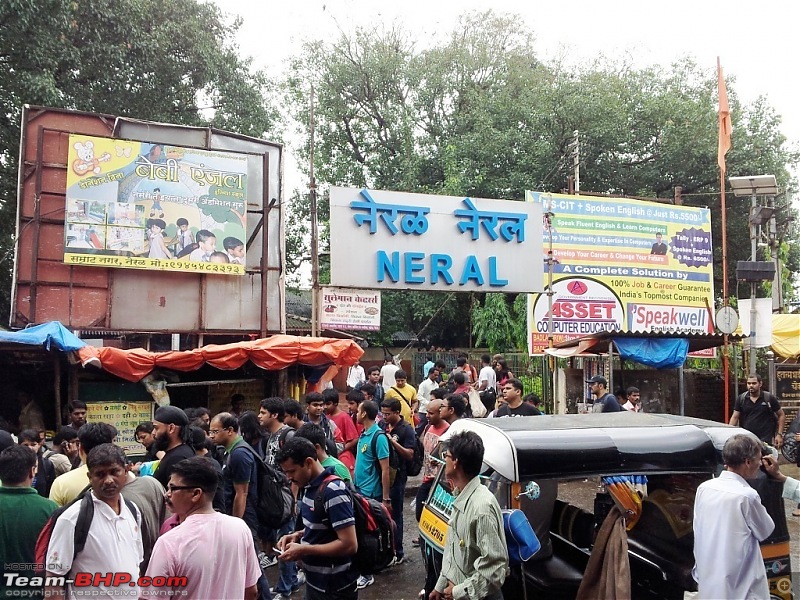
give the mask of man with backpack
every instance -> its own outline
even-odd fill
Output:
[[[19,568],[4,568],[5,575],[14,572],[21,577],[31,577],[35,575],[33,570],[35,543],[39,532],[58,505],[49,499],[39,496],[32,486],[32,482],[37,470],[37,458],[34,452],[23,446],[11,446],[0,453],[0,522],[0,556],[6,565],[17,564]],[[18,588],[14,584],[8,585],[4,576],[0,581],[0,598],[21,597],[23,593],[28,593],[31,588]]]
[[[74,580],[76,574],[92,578],[90,585],[91,596],[100,598],[137,597],[138,590],[136,585],[139,575],[139,566],[144,556],[141,532],[141,517],[137,508],[123,498],[121,491],[127,480],[127,460],[123,451],[112,444],[101,444],[90,451],[86,458],[91,489],[60,513],[53,524],[44,562],[48,577],[64,576]],[[45,590],[45,597],[57,597],[61,592],[61,588],[49,585]],[[76,597],[73,585],[68,586],[68,598]],[[119,583],[120,576],[127,579],[123,587]]]
[[[396,525],[397,533],[395,540],[395,556],[390,566],[400,565],[405,562],[403,546],[403,513],[405,492],[408,476],[408,466],[414,456],[414,450],[416,443],[416,435],[414,429],[406,422],[401,417],[399,400],[387,398],[382,402],[381,409],[386,433],[393,450],[399,457],[399,466],[390,489],[391,509],[391,516]]]
[[[391,512],[392,508],[390,474],[390,448],[387,436],[375,421],[379,411],[375,402],[365,400],[359,407],[357,415],[358,423],[364,427],[357,444],[356,462],[354,472],[354,484],[356,489],[362,496],[380,501]],[[359,576],[358,588],[362,589],[375,582],[372,574]]]
[[[247,444],[239,433],[238,419],[230,413],[225,412],[215,415],[210,424],[209,434],[214,444],[225,447],[226,459],[223,468],[223,493],[225,501],[226,513],[234,517],[243,519],[250,529],[257,554],[264,551],[260,548],[260,541],[269,538],[270,532],[260,525],[256,509],[258,502],[258,478],[257,453]],[[270,600],[269,582],[262,570],[258,585],[261,600]]]
[[[296,437],[287,442],[277,455],[276,460],[288,477],[302,492],[303,499],[300,505],[300,515],[304,528],[283,537],[276,544],[281,553],[280,560],[303,561],[306,571],[306,600],[354,600],[358,598],[357,583],[358,573],[352,563],[352,558],[358,549],[353,502],[344,482],[333,474],[333,468],[323,468],[317,457],[317,449],[308,439]],[[323,510],[314,510],[318,505]]]
[[[261,400],[258,418],[261,426],[265,433],[263,453],[266,462],[273,467],[275,464],[275,457],[284,443],[294,435],[294,429],[284,423],[285,414],[284,399],[277,397],[271,397]]]
[[[395,382],[386,393],[384,399],[398,399],[401,403],[401,414],[404,420],[414,428],[414,422],[413,415],[417,410],[418,401],[416,388],[407,383],[407,375],[404,370],[400,369],[394,374]]]

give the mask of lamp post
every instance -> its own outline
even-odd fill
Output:
[[[749,224],[751,244],[751,260],[749,264],[742,260],[737,267],[737,279],[746,281],[750,283],[750,298],[751,302],[750,315],[749,374],[754,374],[756,369],[755,345],[756,339],[756,283],[767,279],[762,274],[770,271],[757,261],[757,245],[759,234],[759,228],[770,220],[774,211],[774,207],[757,205],[757,196],[767,196],[773,198],[778,192],[777,182],[774,175],[731,177],[729,181],[735,197],[751,196],[751,207],[749,219]],[[773,270],[769,279],[775,274]],[[775,263],[769,263],[774,268]]]

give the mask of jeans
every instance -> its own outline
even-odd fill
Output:
[[[269,581],[263,569],[259,569],[261,574],[257,582],[258,592],[258,598],[261,600],[271,600],[271,597]],[[254,545],[257,556],[260,550],[259,544],[254,533],[253,535]]]
[[[419,522],[422,513],[424,502],[426,502],[431,488],[435,480],[431,479],[420,484],[417,492],[415,513],[416,521]]]
[[[403,514],[405,494],[405,490],[407,482],[407,473],[398,471],[393,484],[390,489],[391,509],[391,515],[396,525],[395,548],[395,555],[398,557],[404,557],[403,544]]]
[[[278,560],[279,570],[279,580],[273,592],[285,595],[291,595],[293,588],[298,588],[297,566],[295,561],[288,561]],[[283,526],[278,531],[278,540],[282,536],[294,532],[295,520],[293,517]]]

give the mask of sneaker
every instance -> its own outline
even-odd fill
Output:
[[[363,589],[374,583],[374,576],[370,575],[371,576],[360,576],[357,581],[357,589]]]
[[[290,596],[279,593],[275,593],[274,595],[273,593],[271,600],[291,600]]]
[[[261,569],[266,569],[277,564],[277,558],[273,556],[269,556],[262,551],[258,553],[259,564]]]
[[[306,576],[302,570],[298,570],[297,575],[297,583],[292,586],[292,592],[295,592],[299,590],[301,586],[303,586],[306,582]]]
[[[392,567],[404,564],[405,562],[405,557],[403,556],[397,556],[396,554],[387,566]]]

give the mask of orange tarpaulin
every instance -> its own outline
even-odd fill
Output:
[[[191,371],[199,369],[205,363],[222,370],[233,370],[239,368],[248,360],[264,370],[279,370],[295,364],[310,366],[334,365],[338,367],[352,366],[363,354],[363,349],[353,340],[276,335],[268,338],[222,345],[210,345],[187,351],[148,352],[142,349],[121,350],[117,348],[84,346],[77,351],[82,364],[93,364],[121,378],[135,382],[140,380],[158,367],[180,371]]]

